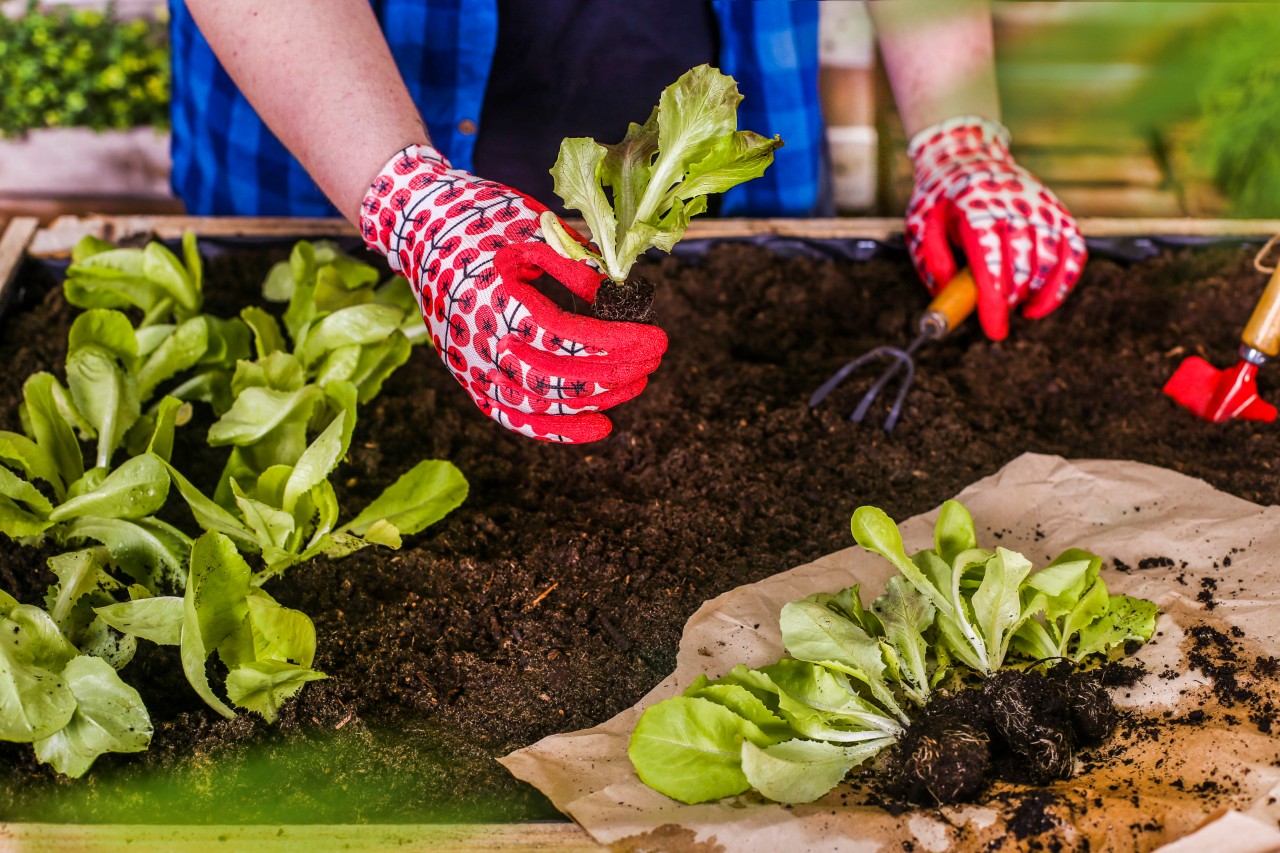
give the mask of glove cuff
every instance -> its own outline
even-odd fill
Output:
[[[1011,161],[1009,131],[998,122],[978,116],[966,115],[951,118],[920,131],[911,138],[907,152],[914,165],[917,176],[929,173],[958,159],[976,156],[1002,161]]]
[[[391,267],[395,272],[404,273],[407,265],[391,247],[399,242],[395,237],[402,232],[411,199],[452,167],[445,156],[429,144],[409,146],[397,152],[382,168],[370,186],[361,204],[360,229],[366,246],[386,256]]]

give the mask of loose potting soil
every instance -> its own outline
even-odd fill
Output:
[[[671,259],[643,265],[657,285],[655,320],[671,336],[670,350],[643,396],[613,412],[615,432],[601,443],[577,447],[539,444],[506,432],[477,412],[430,350],[422,347],[361,413],[349,458],[336,475],[346,518],[421,458],[450,458],[472,482],[468,502],[397,552],[374,550],[297,567],[269,589],[282,603],[313,616],[320,641],[315,666],[330,678],[306,686],[273,727],[249,713],[226,721],[204,705],[185,682],[175,650],[143,643],[124,675],[146,700],[157,730],[149,753],[101,757],[86,779],[68,782],[35,762],[30,745],[0,744],[0,818],[10,820],[285,822],[516,820],[558,816],[541,794],[511,777],[492,759],[552,733],[586,728],[632,705],[671,670],[682,626],[701,601],[851,544],[848,517],[860,504],[874,504],[900,519],[926,510],[1025,451],[1132,459],[1173,468],[1259,504],[1278,501],[1280,431],[1257,423],[1204,424],[1159,391],[1183,356],[1198,352],[1222,367],[1233,363],[1240,331],[1264,282],[1250,265],[1251,250],[1231,247],[1176,251],[1129,268],[1094,260],[1067,306],[1039,323],[1015,321],[1010,340],[994,345],[972,324],[921,353],[914,390],[894,434],[880,431],[881,407],[860,427],[844,419],[874,375],[858,375],[815,410],[805,403],[810,392],[849,358],[877,345],[906,343],[927,297],[906,260],[891,257],[858,264],[776,257],[757,247],[726,244],[695,266]],[[28,374],[62,365],[71,312],[56,288],[40,296],[39,269],[23,272],[33,296],[0,321],[0,428],[17,429],[21,383]],[[207,312],[227,316],[260,299],[259,283],[283,251],[237,251],[207,265]],[[43,564],[51,549],[25,549],[0,541],[0,586],[24,601],[38,601],[53,578]],[[199,410],[174,451],[206,489],[216,480],[223,456],[202,446],[210,414]],[[1196,647],[1227,695],[1235,671],[1264,664],[1235,655],[1211,637]],[[1028,833],[1046,821],[1046,804],[1027,799],[1013,805]],[[166,517],[190,527],[190,516],[175,496]],[[1248,725],[1272,725],[1268,711],[1258,708]],[[1139,566],[1132,571],[1189,571],[1175,566]],[[1263,369],[1264,397],[1277,385]]]

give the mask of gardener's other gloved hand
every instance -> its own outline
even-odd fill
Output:
[[[587,302],[592,304],[603,276],[585,263],[566,259],[545,243],[538,222],[546,208],[510,188],[453,168],[437,150],[426,145],[404,148],[382,169],[363,201],[361,228],[367,246],[385,254],[392,268],[410,279],[438,354],[482,411],[509,429],[540,440],[579,443],[601,439],[611,431],[611,421],[599,412],[631,399],[645,388],[648,375],[657,368],[668,341],[657,326],[601,320],[562,311],[530,284],[545,271]]]
[[[931,293],[936,294],[957,272],[950,243],[961,245],[977,283],[977,309],[982,327],[990,339],[1001,340],[1007,336],[1009,310],[1022,303],[1025,317],[1038,320],[1060,305],[1077,282],[1086,259],[1086,246],[1069,211],[1040,181],[1016,163],[1008,151],[1009,132],[999,123],[972,116],[961,116],[927,128],[914,136],[907,151],[915,167],[915,185],[906,216],[906,240],[914,265]]]

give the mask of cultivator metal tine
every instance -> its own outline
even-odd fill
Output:
[[[876,399],[901,368],[906,368],[906,377],[895,397],[895,401],[883,425],[885,432],[892,432],[900,416],[905,399],[915,375],[915,366],[911,351],[917,347],[914,341],[913,346],[907,350],[892,346],[881,346],[871,350],[847,363],[810,396],[809,405],[816,406],[853,372],[872,361],[888,358],[892,361],[872,386],[863,396],[849,418],[851,422],[861,423]]]
[[[893,431],[901,415],[906,397],[914,380],[916,369],[913,356],[925,343],[942,339],[972,313],[976,304],[976,285],[970,271],[964,268],[936,295],[917,322],[917,334],[905,350],[894,346],[880,346],[848,362],[810,396],[809,406],[816,406],[852,373],[860,367],[876,359],[887,358],[893,360],[861,399],[849,418],[851,422],[862,423],[874,402],[901,369],[905,369],[906,374],[883,426],[887,434]]]

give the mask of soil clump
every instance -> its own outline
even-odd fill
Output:
[[[1068,663],[1042,672],[1036,669],[998,671],[975,686],[933,699],[918,720],[914,720],[888,759],[891,793],[922,805],[972,800],[990,778],[1039,785],[1073,776],[1077,747],[1102,743],[1115,727],[1116,711],[1098,670],[1074,672]]]

